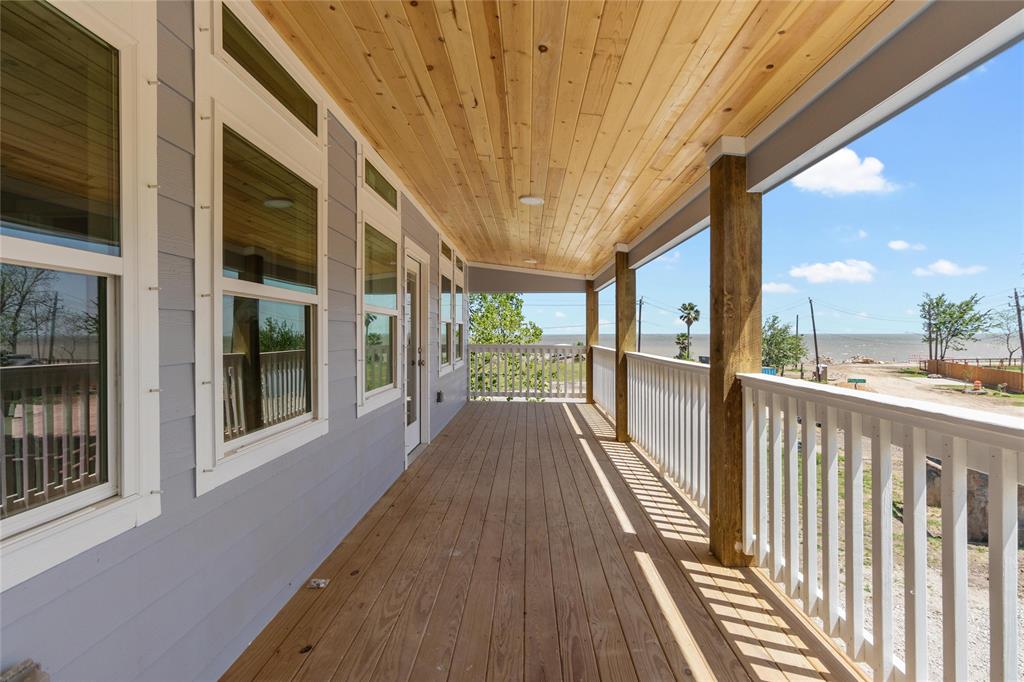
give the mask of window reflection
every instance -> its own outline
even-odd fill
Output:
[[[395,334],[396,320],[395,316],[366,313],[364,321],[365,331],[364,343],[365,355],[365,390],[369,392],[379,388],[392,385],[394,381],[394,355],[392,351]]]
[[[4,2],[0,4],[0,206],[0,233],[119,256],[120,219],[119,138],[119,78],[118,51],[43,2]]]
[[[310,357],[311,319],[310,306],[224,295],[223,379],[224,439],[229,440],[288,420],[311,411],[310,377]]]
[[[3,464],[0,468],[0,516],[4,518],[107,482],[109,478],[107,451],[107,317],[106,280],[100,277],[0,263],[0,393],[3,423]]]
[[[224,275],[235,279],[266,284],[307,292],[316,292],[317,193],[315,188],[226,126],[223,131],[223,255]]]

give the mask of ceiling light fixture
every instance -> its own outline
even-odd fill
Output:
[[[279,209],[285,209],[293,207],[293,202],[290,198],[284,197],[271,197],[264,200],[263,205],[268,208]]]
[[[534,264],[538,264],[539,260],[532,258],[527,258],[523,260],[525,263],[533,265]]]
[[[519,197],[519,201],[523,204],[529,206],[537,206],[542,205],[544,201],[543,197],[532,195],[524,195]]]

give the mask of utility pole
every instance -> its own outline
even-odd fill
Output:
[[[816,381],[820,381],[820,364],[816,326],[813,304],[813,300],[809,298],[810,311],[812,324],[812,330],[815,355],[815,365],[814,376]]]
[[[644,303],[644,297],[640,296],[638,303],[639,309],[638,315],[637,336],[637,352],[641,352],[642,342],[642,314]]]
[[[800,339],[799,324],[799,314],[796,314],[795,329],[795,334],[799,340]],[[801,354],[799,369],[801,381],[804,377],[804,367],[803,358]]]
[[[56,319],[58,304],[58,292],[54,292],[54,294],[50,318],[50,336],[49,343],[48,364],[52,365],[54,362],[54,346],[56,327]]]
[[[1018,334],[1021,345],[1022,353],[1022,357],[1021,372],[1024,373],[1024,322],[1022,322],[1022,312],[1019,294],[1016,288],[1014,288],[1014,297],[1018,327]]]

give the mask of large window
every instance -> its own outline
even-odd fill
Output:
[[[213,42],[196,51],[197,146],[196,345],[197,492],[201,494],[298,447],[327,431],[326,388],[322,378],[327,359],[325,338],[326,284],[324,182],[326,159],[320,101],[312,96],[301,69],[274,58],[269,50],[274,37],[257,10],[240,4],[229,10],[220,3],[197,5],[197,23],[220,31]],[[302,125],[288,125],[294,116]]]
[[[395,373],[398,309],[398,244],[368,223],[364,225],[363,246],[363,324],[364,328],[363,351],[364,395],[369,396],[381,389],[393,387],[396,381]]]
[[[440,367],[444,368],[451,365],[452,347],[453,319],[452,292],[452,281],[450,273],[446,274],[442,273],[440,277],[439,318],[440,323],[439,338]]]
[[[157,17],[152,7],[134,7],[107,15],[110,8],[69,5],[60,10],[44,2],[0,2],[0,402],[3,455],[0,465],[0,535],[4,556],[3,589],[159,514],[159,449],[152,441],[142,448],[140,434],[155,429],[159,418],[156,337],[155,183],[147,186],[139,176],[155,180],[155,93],[135,75],[155,69],[155,51],[151,49]]]
[[[312,185],[225,125],[222,136],[222,309],[222,397],[225,441],[246,437],[268,427],[300,418],[312,412],[310,352],[315,315],[309,296],[317,291],[317,191]]]

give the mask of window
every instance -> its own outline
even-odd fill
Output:
[[[316,136],[317,132],[318,107],[315,100],[307,94],[285,68],[281,66],[260,42],[226,6],[222,5],[222,28],[221,39],[224,51],[235,60],[286,109],[290,112],[309,130]]]
[[[439,343],[440,353],[440,366],[450,365],[451,361],[451,346],[453,326],[452,287],[452,279],[448,276],[442,273],[440,292],[440,315],[441,323]]]
[[[368,223],[364,225],[363,245],[363,327],[363,356],[364,396],[368,397],[379,391],[396,385],[395,369],[398,313],[398,244]]]
[[[454,357],[456,363],[462,362],[463,356],[464,334],[463,309],[463,288],[461,284],[457,284],[455,289],[454,310],[455,331],[454,346]]]
[[[364,160],[365,172],[365,181],[367,185],[389,205],[393,208],[398,209],[398,196],[397,189],[371,164],[369,160]]]
[[[326,164],[325,133],[320,117],[322,92],[315,99],[299,82],[309,82],[308,73],[271,55],[277,37],[256,9],[239,3],[229,10],[220,3],[196,6],[196,24],[220,30],[212,45],[197,50],[196,87],[197,130],[196,369],[197,494],[201,494],[297,448],[327,432],[326,347],[326,211],[324,207]],[[282,117],[297,119],[303,126],[284,124]]]
[[[141,74],[155,72],[155,7],[141,5],[110,14],[111,8],[70,4],[59,10],[44,2],[0,2],[0,409],[2,413],[3,458],[0,464],[0,545],[4,555],[3,590],[159,514],[159,448],[151,441],[143,448],[142,434],[155,432],[159,425],[158,362],[155,333],[158,317],[155,233],[156,178],[156,94]]]
[[[294,421],[312,413],[310,351],[315,316],[310,298],[317,290],[317,189],[226,125],[222,128],[222,204],[221,208],[222,276],[222,386],[223,436],[225,442],[245,437],[275,425]],[[234,454],[238,449],[225,449],[225,457]]]

